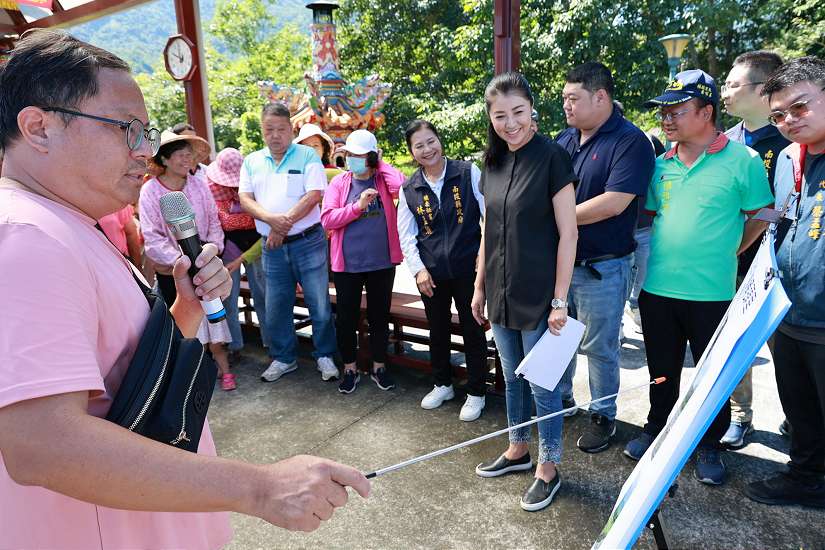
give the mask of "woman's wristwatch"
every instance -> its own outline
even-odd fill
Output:
[[[551,308],[554,309],[560,309],[567,308],[568,304],[566,300],[558,298],[553,298],[551,302]]]

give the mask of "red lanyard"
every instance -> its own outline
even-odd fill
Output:
[[[794,165],[794,171],[795,189],[797,193],[801,193],[801,186],[804,173],[805,160],[807,155],[807,144],[800,144],[800,156],[798,165]]]

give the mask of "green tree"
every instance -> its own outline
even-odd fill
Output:
[[[210,48],[207,57],[210,102],[212,106],[213,127],[218,148],[229,147],[240,148],[245,154],[264,146],[258,130],[250,130],[250,120],[258,121],[264,98],[260,95],[257,83],[263,80],[270,80],[285,86],[290,86],[300,89],[304,88],[303,73],[312,66],[309,37],[292,25],[286,25],[278,32],[255,45],[249,52],[234,58]],[[243,0],[253,2],[257,0]]]
[[[215,13],[208,27],[211,34],[223,43],[231,54],[238,55],[252,55],[257,49],[259,44],[266,40],[269,28],[274,25],[275,19],[267,10],[267,5],[261,0],[221,0],[216,4]]]
[[[135,78],[142,91],[150,118],[151,124],[161,130],[166,129],[186,119],[185,97],[182,85],[171,78],[162,63],[158,63],[153,68],[153,72],[136,74]]]

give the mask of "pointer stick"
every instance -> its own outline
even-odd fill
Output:
[[[653,385],[657,385],[662,383],[667,379],[664,377],[659,377],[647,383],[636,386],[572,407],[530,420],[526,422],[506,428],[448,447],[423,455],[419,456],[379,470],[366,474],[366,479],[371,479],[405,467],[420,462],[445,454],[518,429],[573,411],[581,407],[616,397],[621,394]]]

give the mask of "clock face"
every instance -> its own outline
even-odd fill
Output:
[[[177,38],[170,42],[166,51],[168,68],[172,77],[178,80],[184,79],[190,72],[193,66],[193,60],[192,51],[187,42],[181,38]]]

